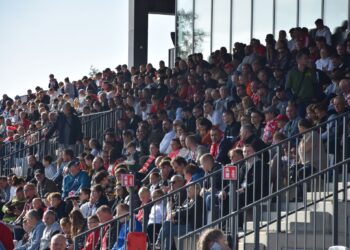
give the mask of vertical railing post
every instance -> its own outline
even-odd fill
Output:
[[[333,191],[333,208],[332,225],[333,237],[332,242],[333,240],[333,245],[337,245],[338,243],[338,175],[339,173],[338,166],[333,169]]]
[[[260,209],[258,203],[253,209],[253,214],[254,220],[253,218],[254,224],[254,250],[259,250],[260,240]]]
[[[229,207],[230,205],[229,212],[230,210],[229,214],[234,213],[232,212],[237,211],[238,206],[237,201],[237,196],[236,198],[237,192],[236,194],[237,183],[239,182],[235,181],[230,181],[229,188]],[[236,250],[237,237],[236,230],[236,216],[232,216],[231,222],[231,226],[232,244],[232,249],[235,250]]]

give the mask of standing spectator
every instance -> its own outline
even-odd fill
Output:
[[[81,123],[77,115],[73,113],[73,109],[69,103],[65,103],[63,107],[63,113],[59,113],[56,121],[47,133],[45,138],[48,140],[53,134],[58,129],[58,136],[59,148],[64,149],[74,149],[74,145],[79,142],[83,139]]]
[[[64,80],[64,93],[68,94],[70,99],[72,100],[74,99],[76,95],[76,91],[75,87],[70,81],[68,77],[67,76]]]
[[[317,19],[315,22],[316,28],[316,32],[315,37],[324,37],[326,40],[327,45],[331,46],[332,44],[331,35],[332,37],[330,29],[326,26],[324,24],[322,19]]]
[[[298,115],[304,118],[306,108],[309,103],[313,100],[314,96],[314,87],[317,82],[316,74],[314,70],[307,67],[309,63],[309,57],[307,51],[301,49],[296,56],[297,63],[297,67],[289,71],[286,84],[286,89],[290,100],[295,101],[298,105]]]
[[[225,250],[230,250],[225,240],[224,232],[219,229],[208,229],[202,233],[199,239],[197,246],[197,250],[212,250],[216,249]]]

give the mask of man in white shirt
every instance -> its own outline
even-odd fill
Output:
[[[170,151],[170,142],[176,135],[175,131],[172,128],[172,122],[168,119],[167,119],[163,121],[162,126],[163,131],[165,134],[161,142],[160,143],[160,153],[164,154],[168,154]]]
[[[322,19],[318,19],[315,21],[316,29],[316,37],[325,37],[327,45],[331,46],[332,45],[331,40],[331,33],[330,29],[326,26],[324,24]]]

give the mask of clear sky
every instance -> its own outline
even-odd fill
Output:
[[[37,86],[46,87],[48,83],[48,74],[53,73],[60,82],[67,75],[72,81],[88,74],[91,66],[101,70],[107,67],[113,68],[119,64],[127,63],[128,23],[128,0],[13,0],[0,0],[0,29],[1,33],[0,46],[0,95],[6,93],[12,96],[25,94],[27,89]],[[160,58],[167,60],[167,49],[171,47],[171,42],[169,32],[174,29],[174,17],[155,15],[151,15],[149,26],[149,31],[152,36],[149,40],[151,52],[150,61],[156,66]],[[166,29],[166,32],[158,33],[162,29]],[[154,38],[158,35],[158,39]]]

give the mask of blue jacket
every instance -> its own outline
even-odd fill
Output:
[[[77,196],[81,188],[89,188],[90,186],[90,178],[86,172],[82,171],[80,171],[76,176],[72,176],[71,174],[66,175],[63,180],[62,191],[62,196],[63,198],[67,197],[70,192],[74,191]]]
[[[39,249],[41,240],[45,226],[43,222],[41,221],[39,221],[30,233],[28,242],[21,246],[17,248],[14,249],[16,250],[35,250]]]
[[[117,241],[114,245],[112,249],[113,250],[125,250],[126,248],[125,244],[127,236],[129,232],[129,221],[127,221],[121,225]],[[142,232],[142,227],[141,223],[134,218],[134,232]]]

